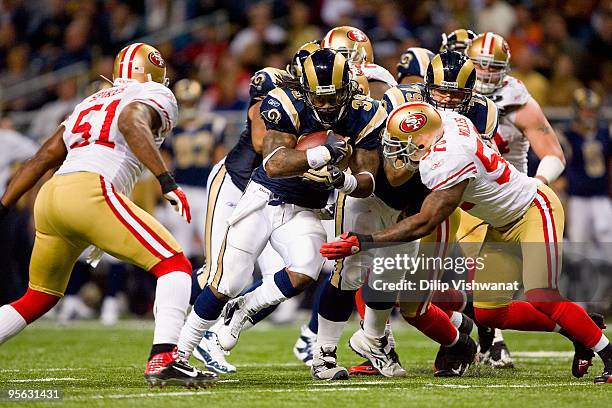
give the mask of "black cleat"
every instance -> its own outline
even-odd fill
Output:
[[[459,332],[465,334],[470,335],[473,329],[474,323],[474,321],[469,317],[465,314],[462,313],[462,321],[459,327],[457,328]]]
[[[575,341],[573,341],[575,351],[572,363],[572,375],[577,378],[581,378],[588,373],[588,369],[592,364],[592,360],[595,355],[591,349]],[[603,330],[606,326],[603,315],[596,313],[589,313],[589,316],[597,326]]]
[[[206,371],[206,372],[201,371],[192,366],[187,362],[177,357],[176,349],[172,352],[168,352],[160,353],[152,357],[147,364],[144,375],[146,381],[152,387],[159,386],[160,388],[169,385],[177,385],[184,386],[188,388],[194,388],[207,387],[218,380],[218,376],[214,373]]]
[[[476,344],[466,333],[461,333],[457,342],[454,346],[450,347],[441,346],[436,357],[434,364],[434,377],[455,377],[462,376],[467,370],[474,360],[477,348]]]

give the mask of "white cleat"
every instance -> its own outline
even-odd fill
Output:
[[[249,317],[244,308],[244,297],[239,297],[229,301],[224,308],[221,317],[223,320],[223,325],[221,325],[217,334],[219,344],[223,350],[228,351],[232,350],[236,345],[241,332],[246,324],[249,322]]]
[[[385,377],[402,377],[406,376],[406,371],[400,364],[392,348],[389,344],[386,336],[379,338],[372,337],[366,334],[363,329],[359,329],[349,340],[349,347],[357,354],[369,360],[376,369]]]
[[[192,355],[204,364],[208,370],[221,374],[233,373],[236,372],[236,367],[226,361],[225,357],[230,353],[223,350],[220,345],[217,336],[217,334],[211,331],[206,331],[199,345],[194,350]]]
[[[297,358],[308,366],[312,366],[313,354],[313,350],[315,346],[317,335],[311,331],[307,325],[302,325],[300,336],[296,342],[293,348],[293,352],[296,357]]]
[[[348,371],[343,367],[337,365],[336,346],[332,345],[323,345],[314,354],[311,369],[311,374],[314,380],[346,380],[349,378]]]

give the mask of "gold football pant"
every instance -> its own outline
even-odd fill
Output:
[[[562,247],[562,240],[564,228],[564,210],[557,196],[548,186],[540,185],[535,198],[527,211],[522,218],[507,228],[488,228],[484,246],[480,254],[485,267],[476,270],[474,279],[478,283],[508,283],[517,282],[522,283],[525,292],[534,289],[557,289],[561,265]],[[474,290],[474,306],[478,308],[499,308],[511,303],[514,290]]]
[[[182,249],[167,230],[149,214],[134,204],[125,196],[117,192],[109,181],[97,174],[88,172],[78,172],[64,175],[56,175],[44,184],[36,199],[34,211],[36,234],[30,265],[30,288],[39,291],[57,296],[63,296],[73,267],[80,254],[90,245],[94,245],[110,255],[158,275],[161,261],[170,261],[163,263],[164,269],[169,266],[176,270],[188,269],[186,260],[182,254]]]

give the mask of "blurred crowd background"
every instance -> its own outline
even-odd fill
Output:
[[[320,40],[330,27],[350,25],[363,29],[373,43],[376,62],[395,74],[400,55],[407,47],[418,46],[438,51],[442,33],[459,28],[470,28],[476,32],[493,31],[505,37],[510,43],[512,75],[522,80],[556,127],[571,119],[572,111],[569,107],[573,91],[583,85],[595,90],[603,99],[603,117],[609,119],[612,93],[612,2],[604,0],[334,0],[227,0],[0,0],[0,151],[0,193],[18,164],[31,155],[81,99],[100,87],[103,76],[111,79],[114,56],[125,45],[136,40],[151,43],[159,49],[167,62],[171,85],[184,78],[196,79],[201,85],[201,92],[189,107],[191,113],[215,118],[223,124],[205,154],[204,162],[213,165],[236,140],[244,123],[250,77],[258,69],[269,66],[284,68],[297,48],[308,40]],[[124,265],[107,261],[95,272],[82,262],[77,266],[68,293],[76,298],[75,308],[66,307],[62,319],[96,316],[104,298],[128,292],[130,301],[113,305],[142,315],[150,312],[154,282],[141,271],[128,272]],[[32,193],[0,227],[0,254],[2,258],[0,304],[21,296],[27,284],[27,269],[33,237],[31,219]],[[140,204],[156,214],[163,222],[165,208],[156,207],[156,197],[146,194],[156,186],[144,180]],[[202,258],[201,234],[193,233],[191,257],[197,264]],[[167,149],[169,162],[177,164],[176,149]],[[566,187],[562,179],[555,187],[562,193]]]

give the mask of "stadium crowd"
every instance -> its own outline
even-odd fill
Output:
[[[172,0],[123,1],[119,0],[1,0],[0,5],[0,140],[3,144],[0,160],[0,190],[3,191],[12,171],[36,150],[38,144],[48,136],[91,88],[80,87],[76,77],[65,78],[47,89],[8,100],[2,96],[2,90],[33,78],[82,62],[88,65],[88,82],[99,81],[99,76],[112,77],[113,57],[125,44],[203,16],[222,15],[192,30],[155,44],[166,58],[171,85],[184,78],[196,79],[202,86],[194,107],[199,114],[223,115],[227,112],[244,112],[248,106],[250,76],[259,69],[269,66],[283,69],[298,47],[309,40],[320,40],[329,27],[344,25],[359,27],[366,32],[374,46],[376,62],[395,74],[400,55],[408,47],[419,46],[435,51],[440,48],[441,34],[459,28],[470,28],[476,32],[493,31],[507,38],[512,54],[512,75],[524,82],[530,93],[543,107],[569,107],[574,89],[585,86],[595,90],[602,98],[604,108],[612,105],[612,2],[596,0],[452,0],[402,1],[380,0],[268,0],[264,1]],[[83,301],[96,308],[102,291],[107,297],[128,290],[132,312],[143,314],[150,312],[154,282],[147,274],[126,274],[122,267],[106,261],[102,274],[93,272],[82,262],[73,275],[67,295],[80,293],[76,306],[65,310],[63,316],[66,320],[79,314],[85,317],[92,315],[94,309],[82,307]],[[29,254],[33,240],[31,214],[35,191],[0,225],[0,252],[4,265],[1,273],[6,284],[0,287],[0,303],[5,303],[19,296],[26,289]],[[21,112],[31,112],[31,120],[25,124],[15,124],[13,117]],[[559,191],[567,190],[567,182],[561,181],[555,186]],[[224,139],[227,145],[234,141],[237,134]],[[197,251],[191,257],[201,258]]]

